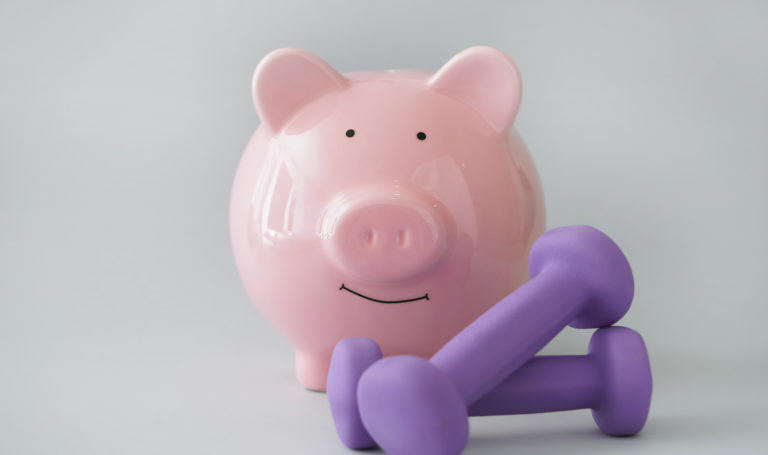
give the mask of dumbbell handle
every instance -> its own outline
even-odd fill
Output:
[[[449,377],[468,406],[497,386],[542,348],[574,319],[588,299],[588,290],[563,267],[552,266],[544,269],[527,283],[492,307],[453,338],[431,358],[431,362]]]
[[[540,356],[532,358],[500,384],[469,407],[469,415],[476,416],[538,413],[591,408],[597,406],[602,388],[602,380],[597,364],[591,356]]]

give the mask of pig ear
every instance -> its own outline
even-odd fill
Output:
[[[313,54],[297,49],[284,48],[273,51],[263,58],[256,68],[253,79],[252,92],[255,107],[261,121],[275,131],[282,129],[295,114],[310,102],[329,92],[340,90],[346,86],[347,80],[325,62]]]
[[[452,58],[435,73],[429,81],[429,85],[435,90],[469,106],[478,112],[496,129],[501,132],[506,132],[513,124],[521,99],[521,79],[517,67],[509,57],[494,48],[481,46],[466,49]]]

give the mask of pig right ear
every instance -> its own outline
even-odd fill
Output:
[[[513,61],[503,53],[491,47],[480,46],[467,49],[456,55],[434,74],[429,83],[432,88],[469,106],[479,113],[498,131],[506,132],[514,122],[521,99],[521,84],[519,71]]]
[[[308,52],[297,49],[284,48],[273,51],[263,58],[256,68],[253,79],[252,92],[255,107],[260,119],[274,131],[282,129],[296,113],[309,103],[325,94],[343,89],[347,84],[346,79],[320,58]]]

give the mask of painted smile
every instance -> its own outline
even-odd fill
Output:
[[[342,284],[339,290],[346,291],[363,298],[374,302],[386,304],[392,304],[405,303],[412,302],[424,299],[428,301],[430,296],[426,293],[422,296],[414,298],[399,300],[383,300],[370,297],[355,291],[348,288],[342,283]]]

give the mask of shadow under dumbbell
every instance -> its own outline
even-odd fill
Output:
[[[501,454],[513,453],[517,455],[566,453],[570,455],[619,452],[644,453],[706,453],[727,453],[721,449],[737,447],[741,444],[749,444],[750,433],[761,423],[764,413],[757,408],[752,412],[719,409],[709,414],[679,413],[665,413],[653,416],[643,431],[636,435],[627,437],[615,437],[607,436],[592,425],[589,411],[583,410],[553,413],[509,416],[475,417],[470,419],[471,435],[464,455]]]
[[[539,453],[545,454],[560,453],[576,454],[581,453],[593,453],[597,449],[604,450],[619,444],[632,443],[632,440],[642,440],[642,434],[628,437],[615,437],[607,436],[592,424],[592,419],[588,411],[579,410],[553,413],[510,416],[474,417],[470,419],[471,434],[465,454],[505,453],[513,447],[516,454]]]
[[[674,453],[677,449],[691,453],[689,449],[697,447],[703,449],[717,445],[725,433],[735,437],[739,428],[748,429],[750,424],[759,421],[760,413],[742,413],[707,415],[661,415],[652,417],[643,431],[635,436],[623,437],[609,437],[593,426],[589,412],[584,410],[553,413],[507,416],[475,417],[470,418],[471,431],[468,445],[462,455],[508,454],[513,453],[517,455],[566,453],[570,455],[587,454],[592,455],[597,451],[616,453],[632,449],[635,454],[638,449],[643,453]],[[366,449],[347,453],[384,454],[380,449]]]

